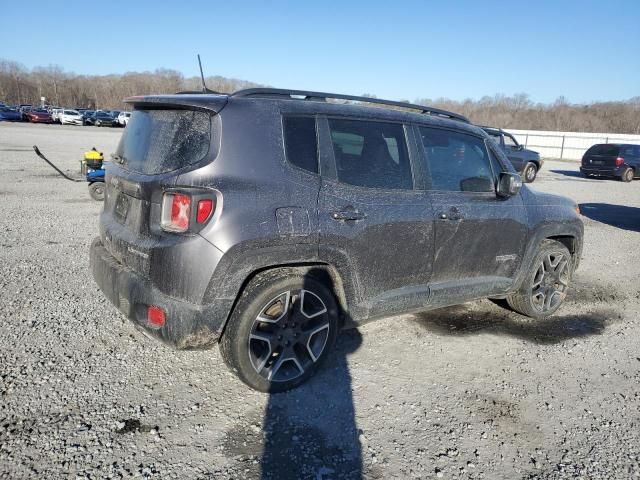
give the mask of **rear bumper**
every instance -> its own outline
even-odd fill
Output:
[[[584,166],[579,167],[582,174],[589,175],[620,177],[627,166],[624,165],[620,166],[590,166],[592,165]]]
[[[226,299],[216,300],[214,304],[199,305],[169,297],[158,290],[147,280],[118,262],[107,250],[97,237],[91,245],[90,256],[91,269],[94,279],[107,298],[128,318],[139,328],[177,349],[194,349],[210,347],[217,342],[234,300]],[[147,322],[147,306],[158,306],[166,312],[166,324],[160,328],[151,327]]]

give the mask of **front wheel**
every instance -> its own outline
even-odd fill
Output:
[[[630,182],[633,180],[634,176],[634,170],[629,167],[624,170],[624,171],[620,179],[624,182]]]
[[[281,392],[298,386],[312,376],[331,351],[335,343],[338,327],[338,308],[332,292],[325,284],[314,278],[289,269],[260,274],[249,283],[243,292],[233,312],[220,342],[221,355],[228,367],[248,386],[262,392]]]
[[[532,183],[535,179],[536,178],[538,169],[535,163],[531,162],[528,162],[524,170],[524,175],[523,173],[524,178],[527,183]]]
[[[508,305],[517,312],[535,319],[542,319],[551,315],[560,307],[566,296],[572,272],[572,261],[570,253],[566,246],[554,240],[544,240],[540,245],[531,267],[520,289],[506,298]]]

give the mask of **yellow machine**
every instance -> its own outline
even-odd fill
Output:
[[[87,174],[87,168],[90,168],[94,170],[101,169],[102,167],[102,162],[104,161],[104,157],[103,153],[98,151],[94,146],[92,149],[85,152],[84,157],[81,161],[81,167],[80,169],[82,174]]]

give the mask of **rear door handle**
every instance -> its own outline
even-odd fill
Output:
[[[361,220],[366,218],[366,214],[357,211],[352,209],[345,209],[343,210],[338,210],[331,213],[332,218],[337,221],[352,221]]]
[[[464,216],[457,207],[452,207],[449,211],[448,213],[444,212],[440,213],[438,217],[442,220],[460,220],[464,218]]]

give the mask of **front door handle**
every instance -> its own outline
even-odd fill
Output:
[[[335,211],[331,213],[332,218],[337,221],[354,221],[361,220],[366,218],[366,214],[360,212],[354,209],[350,209],[344,208],[346,209]]]

